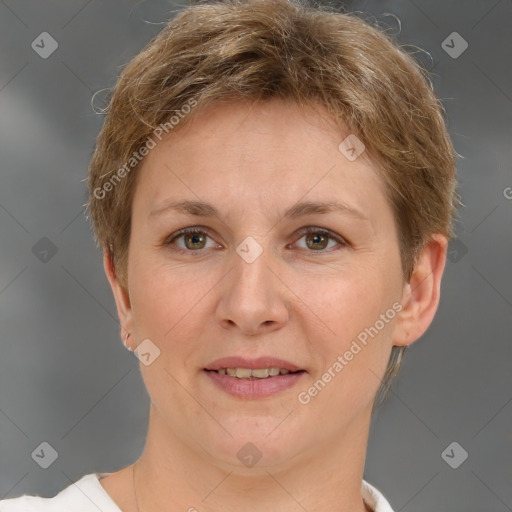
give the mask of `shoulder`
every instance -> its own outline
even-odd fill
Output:
[[[55,498],[44,498],[37,496],[31,496],[25,495],[16,498],[12,498],[0,501],[0,512],[38,512],[49,511],[51,506],[48,502],[52,502]]]
[[[362,482],[362,496],[364,501],[370,508],[374,512],[393,512],[391,506],[387,500],[381,492],[376,488],[369,483],[364,480]]]
[[[0,512],[98,512],[99,509],[103,512],[121,512],[115,503],[106,492],[99,482],[98,474],[94,473],[83,476],[80,480],[78,480],[64,489],[55,496],[50,498],[32,495],[25,495],[0,501]]]

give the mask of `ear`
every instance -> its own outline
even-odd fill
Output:
[[[116,304],[118,316],[120,323],[120,335],[124,343],[127,332],[128,333],[132,334],[133,338],[133,319],[131,307],[131,303],[128,290],[122,287],[117,277],[113,260],[112,255],[108,250],[104,250],[103,255],[103,261],[105,272],[112,290]]]
[[[441,280],[445,266],[446,260],[448,241],[444,235],[435,233],[420,254],[415,265],[411,278],[404,288],[402,299],[403,308],[398,316],[393,339],[393,346],[405,346],[411,344],[424,334],[432,321],[439,305]]]

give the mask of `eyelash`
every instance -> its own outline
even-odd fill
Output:
[[[312,226],[308,226],[300,230],[300,236],[299,240],[306,235],[311,234],[320,234],[326,236],[331,239],[336,241],[339,245],[338,249],[349,245],[346,240],[330,231],[325,229]],[[169,237],[166,240],[163,245],[167,247],[174,244],[172,243],[185,235],[192,234],[203,234],[210,238],[211,238],[208,234],[207,230],[199,227],[192,227],[190,228],[185,228],[174,233]],[[193,250],[180,248],[176,246],[172,250],[182,254],[202,253],[204,249]],[[316,253],[320,255],[332,252],[333,248],[329,249],[316,250],[309,250],[310,253],[314,254]]]

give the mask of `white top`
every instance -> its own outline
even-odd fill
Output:
[[[55,496],[51,498],[46,498],[38,496],[25,495],[0,501],[0,512],[122,512],[99,482],[99,478],[109,473],[92,473],[84,476],[76,482],[68,486]],[[394,512],[386,499],[375,487],[363,480],[362,485],[362,495],[363,499],[373,512]]]

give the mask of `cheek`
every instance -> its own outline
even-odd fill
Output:
[[[187,268],[160,262],[151,262],[149,257],[134,261],[131,268],[130,283],[130,292],[135,329],[139,338],[149,338],[155,342],[166,358],[172,358],[173,364],[179,359],[182,366],[197,349],[198,342],[204,337],[202,333],[209,316],[204,308],[209,306],[208,296],[219,277],[211,272],[202,275]]]
[[[148,366],[141,365],[140,370],[148,392],[155,404],[162,410],[170,411],[176,408],[176,404],[182,404],[180,410],[187,406],[188,395],[183,392],[183,386],[197,369],[197,354],[201,351],[200,340],[204,338],[202,334],[205,312],[201,309],[204,303],[201,299],[207,292],[209,288],[191,278],[188,274],[180,272],[179,268],[165,268],[161,265],[148,263],[144,265],[133,265],[131,271],[130,295],[132,300],[132,306],[134,327],[138,340],[149,338],[159,349],[159,356]]]
[[[314,383],[319,379],[328,383],[323,398],[334,403],[344,403],[355,408],[359,407],[358,401],[365,403],[371,400],[379,385],[379,377],[383,372],[388,360],[392,344],[392,333],[396,312],[392,307],[397,298],[399,267],[395,273],[385,272],[383,266],[366,266],[350,272],[340,273],[336,279],[332,277],[311,282],[308,278],[302,278],[302,283],[297,288],[297,295],[304,297],[303,317],[305,321],[301,327],[310,343],[310,352],[317,355],[319,364],[312,378]],[[321,382],[318,387],[323,389]]]
[[[377,280],[376,275],[367,269],[359,269],[357,273],[352,268],[350,271],[340,272],[336,275],[324,276],[323,277],[302,275],[296,281],[294,291],[303,303],[302,310],[305,312],[309,310],[307,316],[309,321],[302,327],[320,329],[324,333],[326,338],[331,338],[335,340],[332,344],[334,349],[340,349],[370,323],[373,324],[380,314],[385,303],[387,294],[383,293],[383,286]]]
[[[179,271],[173,272],[168,272],[160,265],[155,265],[146,260],[146,264],[141,260],[133,262],[129,270],[130,295],[135,327],[139,335],[158,340],[159,347],[170,334],[169,330],[173,328],[179,317],[183,315],[183,310],[187,302],[187,295],[191,294],[190,287],[184,286]]]

